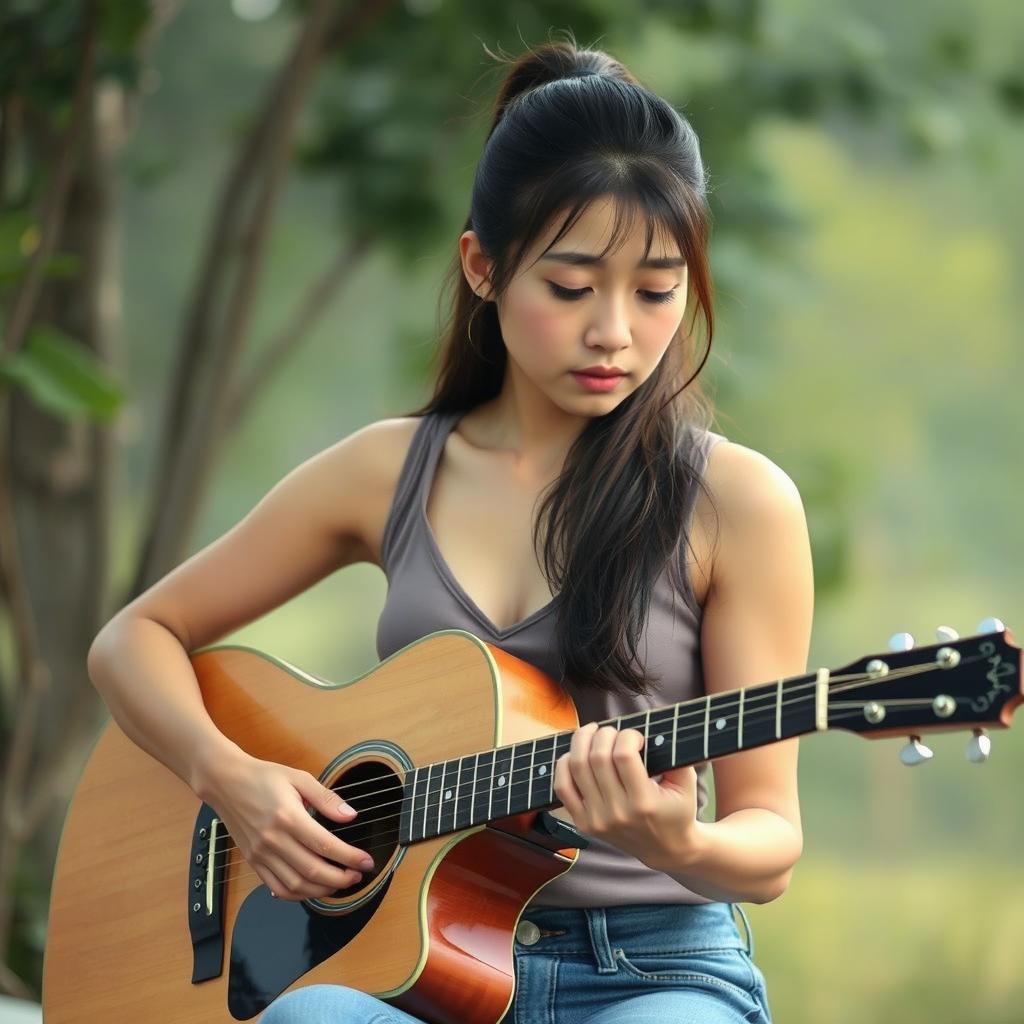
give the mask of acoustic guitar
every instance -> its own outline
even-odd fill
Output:
[[[514,989],[513,936],[523,909],[543,886],[572,867],[586,838],[549,810],[559,806],[553,792],[554,767],[579,725],[574,705],[563,689],[537,669],[460,629],[426,635],[356,679],[334,684],[246,646],[216,645],[191,655],[204,700],[217,727],[253,756],[306,770],[342,795],[359,813],[352,823],[320,822],[375,858],[375,867],[353,888],[303,902],[274,899],[234,846],[215,810],[111,723],[104,730],[85,768],[64,827],[53,888],[44,971],[43,1004],[46,1024],[217,1024],[254,1018],[284,991],[314,983],[337,983],[363,990],[433,1024],[493,1024],[506,1014]],[[960,639],[950,629],[938,644],[876,654],[845,665],[623,716],[608,723],[644,732],[643,757],[650,775],[813,732],[842,729],[873,737],[910,735],[903,757],[909,765],[929,756],[919,734],[933,730],[972,729],[968,756],[980,761],[989,753],[985,728],[1003,728],[1022,699],[1021,652],[1001,623],[990,619],[991,631]]]

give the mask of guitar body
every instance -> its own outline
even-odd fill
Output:
[[[514,987],[513,934],[523,909],[539,889],[572,866],[578,851],[540,834],[532,811],[415,843],[398,842],[401,786],[410,768],[577,727],[576,709],[564,691],[540,671],[461,630],[437,632],[403,649],[365,675],[343,684],[327,683],[249,648],[221,646],[192,655],[206,706],[219,729],[253,756],[305,770],[344,795],[361,812],[350,826],[327,822],[345,840],[370,851],[377,865],[357,886],[326,899],[302,903],[273,899],[233,846],[209,809],[174,774],[131,742],[113,722],[105,729],[85,769],[64,827],[53,888],[44,974],[43,1005],[47,1024],[102,1020],[106,1024],[214,1024],[254,1018],[283,991],[315,983],[343,984],[375,995],[435,1024],[495,1024],[509,1007]],[[367,809],[349,794],[368,793]]]

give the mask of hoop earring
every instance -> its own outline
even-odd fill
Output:
[[[479,350],[472,334],[472,324],[482,304],[476,304],[467,324],[467,339],[470,350],[479,353]]]

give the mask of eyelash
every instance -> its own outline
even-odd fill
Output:
[[[552,292],[558,298],[570,301],[574,301],[582,298],[587,289],[567,289],[551,281],[546,281]],[[676,295],[676,288],[669,291],[663,292],[641,290],[641,294],[645,295],[650,303],[659,304],[673,301]]]

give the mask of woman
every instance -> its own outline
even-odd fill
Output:
[[[377,636],[381,658],[434,630],[459,626],[543,668],[572,694],[582,722],[554,775],[562,812],[591,840],[575,867],[536,893],[516,932],[516,994],[505,1021],[697,1022],[769,1022],[764,980],[731,914],[741,901],[768,902],[783,893],[802,848],[795,739],[715,760],[716,821],[704,821],[707,764],[648,778],[640,757],[643,734],[595,724],[623,713],[805,672],[813,604],[809,546],[801,499],[791,480],[767,458],[706,429],[707,403],[696,387],[694,325],[702,315],[710,348],[712,321],[704,173],[696,137],[687,121],[607,54],[557,41],[514,61],[500,92],[450,279],[456,294],[434,395],[416,414],[366,426],[292,471],[242,521],[117,614],[92,644],[89,672],[121,727],[219,812],[243,856],[278,899],[324,896],[357,880],[367,857],[310,818],[305,804],[342,823],[354,814],[308,773],[252,758],[220,733],[204,710],[187,654],[250,622],[343,565],[369,560],[386,572],[390,585]],[[265,1024],[414,1020],[389,1004],[343,986],[309,986],[282,996],[263,1014]]]

